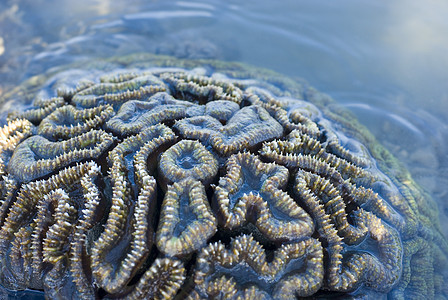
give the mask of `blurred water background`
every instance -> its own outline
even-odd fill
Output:
[[[311,1],[293,0],[276,1],[258,0],[197,1],[99,0],[0,0],[0,94],[30,77],[53,67],[80,60],[139,52],[167,54],[182,58],[214,58],[222,60],[243,62],[272,69],[292,77],[301,77],[355,113],[363,124],[395,155],[406,165],[416,180],[437,200],[445,233],[448,237],[448,101],[448,2],[440,0],[416,1],[402,0],[388,1],[347,0],[331,1],[315,0]]]

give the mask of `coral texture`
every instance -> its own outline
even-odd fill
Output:
[[[304,84],[295,82],[276,74],[235,64],[206,61],[186,61],[147,55],[140,55],[96,64],[95,76],[86,68],[86,79],[77,84],[47,77],[55,91],[45,98],[33,88],[35,99],[28,109],[11,113],[0,133],[0,284],[10,290],[41,289],[47,298],[114,299],[293,299],[312,296],[391,297],[442,297],[446,294],[448,246],[438,227],[436,213],[429,199],[394,158],[375,141],[350,115],[336,107],[330,99]]]

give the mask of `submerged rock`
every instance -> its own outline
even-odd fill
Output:
[[[0,134],[0,197],[0,284],[8,290],[42,290],[47,298],[118,298],[141,299],[156,298],[293,299],[299,297],[362,297],[387,295],[394,298],[423,297],[441,297],[446,294],[448,245],[439,228],[437,211],[431,199],[412,179],[407,171],[348,112],[341,109],[329,98],[302,82],[297,82],[272,72],[234,63],[202,60],[183,60],[146,54],[142,54],[79,65],[37,76],[8,93],[3,100],[3,107],[10,108],[13,102],[17,110],[9,114]]]

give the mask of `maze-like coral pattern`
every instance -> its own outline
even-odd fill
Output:
[[[107,73],[73,85],[57,81],[58,91],[49,99],[36,98],[32,107],[24,111],[10,113],[7,124],[0,131],[0,283],[11,290],[31,289],[44,290],[47,298],[192,299],[294,299],[298,297],[344,295],[358,296],[387,295],[402,299],[408,295],[442,296],[447,274],[440,272],[447,264],[448,247],[445,240],[429,220],[430,212],[423,210],[420,218],[418,207],[424,199],[406,176],[387,176],[388,170],[381,171],[372,155],[377,149],[356,140],[356,129],[340,130],[346,123],[342,120],[335,126],[331,114],[306,101],[292,97],[298,91],[291,82],[239,70],[234,66],[227,69],[217,64],[222,73],[199,68],[191,70],[171,67],[141,68]]]

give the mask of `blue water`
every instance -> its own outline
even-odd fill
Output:
[[[415,178],[437,201],[445,231],[448,237],[448,20],[448,2],[440,0],[418,1],[315,0],[255,1],[184,1],[40,0],[0,0],[0,95],[23,80],[53,67],[79,60],[138,52],[149,52],[172,55],[183,58],[214,58],[231,61],[238,61],[272,69],[292,77],[301,77],[355,113],[363,124],[395,155],[404,162]]]

